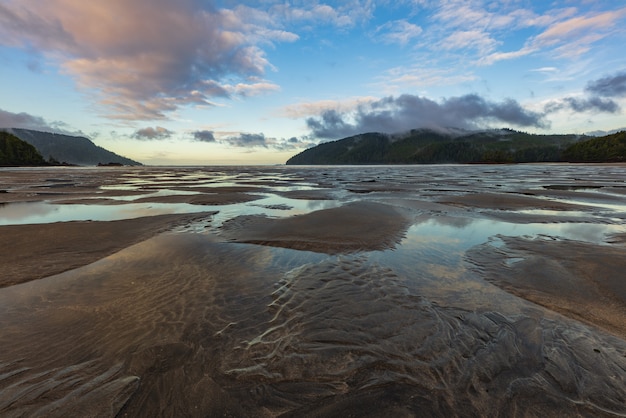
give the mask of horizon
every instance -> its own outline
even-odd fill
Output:
[[[626,58],[621,52],[626,36],[626,9],[609,0],[592,2],[561,0],[553,2],[519,1],[497,4],[483,0],[455,0],[316,2],[263,2],[139,0],[130,4],[122,0],[93,4],[71,0],[6,0],[0,8],[0,58],[3,62],[0,95],[0,127],[29,129],[86,137],[99,146],[149,166],[281,165],[307,147],[365,132],[396,133],[422,128],[507,129],[539,134],[572,134],[598,136],[626,129]]]

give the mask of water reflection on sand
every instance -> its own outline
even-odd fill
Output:
[[[81,416],[617,416],[626,414],[626,325],[626,296],[622,272],[626,265],[626,247],[607,238],[625,235],[626,194],[618,198],[626,179],[625,166],[501,166],[164,168],[109,170],[93,186],[89,170],[27,172],[38,189],[31,188],[26,175],[0,171],[4,184],[15,184],[0,211],[0,220],[8,225],[90,219],[103,221],[166,213],[211,212],[210,216],[127,248],[90,265],[50,277],[0,289],[0,415]],[[42,199],[40,184],[64,184]],[[188,203],[191,194],[205,195],[213,204]],[[574,278],[581,292],[564,292]],[[550,305],[551,286],[560,294]],[[584,299],[592,293],[601,306]],[[158,200],[133,202],[147,196]],[[594,315],[585,317],[587,303]]]

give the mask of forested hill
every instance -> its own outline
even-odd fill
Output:
[[[43,132],[25,129],[12,128],[4,130],[32,145],[36,148],[46,161],[53,163],[65,163],[75,165],[90,165],[107,164],[112,163],[126,165],[140,165],[142,164],[127,158],[119,155],[94,144],[92,141],[84,137],[73,136],[47,132]]]
[[[378,133],[369,133],[357,135],[331,142],[323,143],[299,153],[287,161],[288,165],[378,164],[426,164],[449,163],[512,163],[535,162],[588,161],[626,161],[624,138],[624,132],[599,138],[577,135],[537,135],[506,129],[479,131],[451,131],[447,132],[424,129],[418,129],[405,134],[390,135]]]
[[[623,131],[602,137],[594,138],[574,144],[567,148],[563,154],[563,158],[568,161],[575,162],[626,162],[626,131]]]
[[[0,166],[34,166],[43,165],[46,163],[42,156],[33,146],[13,135],[7,132],[0,131]]]

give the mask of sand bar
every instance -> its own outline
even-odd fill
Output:
[[[185,215],[162,215],[125,220],[102,222],[67,222],[32,225],[14,225],[0,226],[0,263],[3,267],[0,277],[0,287],[8,286],[53,275],[91,263],[157,234],[192,221],[210,217],[211,213]]]

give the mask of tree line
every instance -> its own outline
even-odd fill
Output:
[[[517,163],[550,162],[626,162],[626,135],[624,131],[598,138],[575,135],[538,135],[505,129],[470,133],[455,136],[428,130],[415,130],[404,136],[394,136],[378,133],[370,133],[357,135],[336,141],[324,143],[304,151],[288,160],[286,164],[430,164],[453,163]]]
[[[48,165],[45,160],[35,147],[9,133],[0,130],[0,166],[33,166]]]

